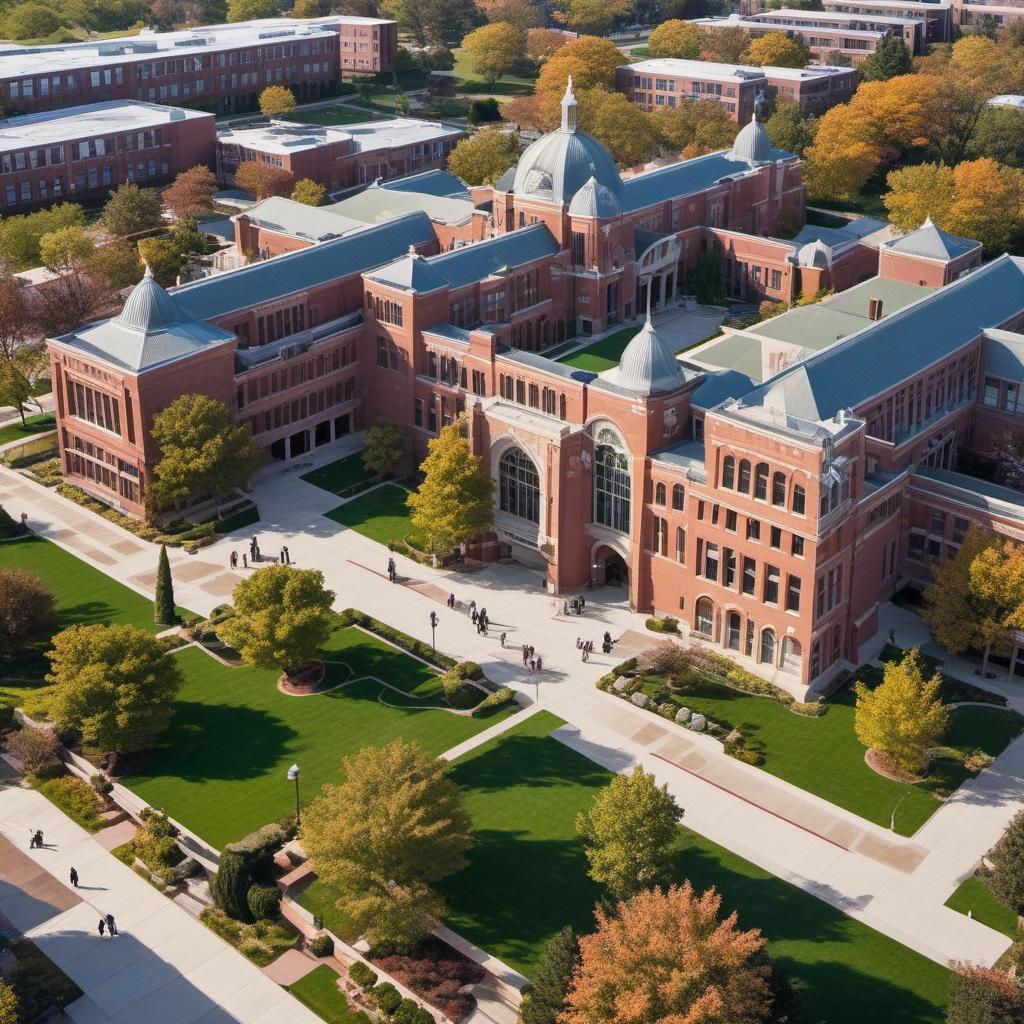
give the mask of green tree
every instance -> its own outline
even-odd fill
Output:
[[[234,590],[233,599],[235,614],[218,627],[219,636],[226,643],[237,650],[246,663],[255,667],[280,669],[290,675],[309,662],[331,633],[331,607],[335,594],[324,586],[324,575],[318,570],[302,570],[282,565],[272,565],[258,570],[240,582]]]
[[[187,394],[178,397],[154,417],[150,434],[161,450],[161,459],[156,463],[154,485],[160,502],[169,504],[192,495],[212,495],[218,517],[221,500],[238,488],[247,487],[263,460],[262,450],[253,440],[249,425],[236,423],[233,413],[224,403],[205,395]]]
[[[184,217],[176,222],[170,231],[165,235],[140,239],[138,243],[139,254],[148,265],[157,281],[164,287],[171,287],[189,267],[206,254],[206,240],[193,217]]]
[[[237,22],[280,17],[282,12],[280,0],[228,0],[226,9],[228,22]]]
[[[380,16],[397,19],[401,33],[411,35],[420,46],[428,44],[444,46],[460,39],[465,35],[467,29],[478,17],[475,3],[471,0],[383,0],[380,4]]]
[[[579,942],[572,928],[567,926],[554,934],[546,944],[541,957],[532,975],[532,981],[523,998],[521,1006],[521,1017],[524,1024],[557,1024],[560,1014],[564,1011],[566,998],[575,968],[579,962]]]
[[[247,921],[251,920],[251,912],[248,905],[247,895],[253,881],[245,858],[237,852],[226,849],[222,853],[218,863],[218,869],[210,883],[210,893],[215,905],[233,920]]]
[[[43,266],[56,273],[68,273],[75,264],[90,257],[95,251],[94,243],[80,226],[68,226],[41,236],[39,243],[40,257]]]
[[[158,190],[141,188],[133,182],[125,182],[112,193],[103,208],[102,223],[106,230],[117,237],[125,237],[158,227],[163,224],[161,199]]]
[[[598,793],[591,808],[577,817],[576,826],[585,843],[590,877],[604,888],[614,901],[627,900],[638,892],[671,881],[672,865],[669,849],[678,836],[678,824],[684,814],[665,785],[658,787],[653,776],[637,766],[631,775],[618,775]]]
[[[794,153],[801,156],[808,147],[813,144],[817,121],[813,116],[806,115],[801,105],[792,101],[781,101],[765,122],[764,127],[774,147]]]
[[[998,106],[987,106],[980,116],[973,135],[968,145],[968,155],[973,158],[988,157],[1003,165],[1018,168],[1024,167],[1024,111],[1014,108]]]
[[[715,244],[699,255],[694,269],[687,273],[685,280],[687,290],[695,295],[698,303],[705,305],[724,305],[728,302],[722,270],[722,254],[719,246]]]
[[[304,813],[299,836],[318,878],[339,889],[341,905],[374,947],[412,948],[429,934],[443,915],[446,903],[433,886],[465,867],[465,855],[472,844],[472,825],[459,788],[448,776],[447,763],[425,756],[418,745],[397,738],[385,747],[368,747],[342,761],[342,784],[326,786]]]
[[[1024,811],[1019,811],[1011,821],[1002,837],[990,855],[993,866],[993,874],[990,880],[990,887],[996,896],[1019,915],[1024,915]]]
[[[19,1007],[19,1000],[12,987],[0,979],[0,1024],[20,1024]]]
[[[324,7],[320,0],[295,0],[292,12],[293,17],[300,18],[316,18],[321,16],[326,13]]]
[[[291,196],[293,201],[314,207],[320,206],[326,197],[326,188],[318,182],[308,178],[304,178],[296,181]]]
[[[911,55],[901,36],[885,35],[878,43],[875,50],[859,65],[862,79],[868,81],[884,81],[896,76],[910,73],[912,69]]]
[[[468,57],[475,72],[485,80],[492,91],[495,82],[511,71],[516,64],[524,59],[526,54],[526,35],[524,31],[505,22],[498,22],[481,26],[465,37],[462,43],[462,50]]]
[[[74,625],[54,635],[50,652],[51,672],[45,679],[54,686],[50,700],[50,716],[59,731],[78,733],[85,744],[109,752],[128,753],[152,748],[169,723],[181,677],[176,661],[166,655],[161,644],[152,634],[132,625],[94,625]]]
[[[1024,993],[1019,982],[997,968],[980,967],[969,964],[953,964],[950,996],[946,1020],[948,1024],[1019,1024],[1024,1018]]]
[[[166,545],[161,544],[156,578],[154,604],[154,622],[158,624],[171,625],[177,622],[173,587],[173,583]]]
[[[669,19],[658,25],[650,34],[647,45],[650,56],[656,58],[672,58],[696,60],[700,58],[702,40],[699,27],[691,22],[680,19]]]
[[[917,651],[911,649],[900,662],[890,662],[885,665],[883,682],[872,690],[861,681],[856,684],[855,732],[861,743],[888,756],[903,769],[909,772],[920,772],[927,764],[929,750],[940,741],[949,726],[949,711],[940,698],[941,677],[937,671],[931,679],[925,679]]]
[[[212,171],[204,165],[198,165],[179,172],[172,183],[163,193],[163,205],[178,218],[196,216],[208,212],[213,208],[216,189],[216,178]]]
[[[28,571],[11,568],[0,568],[0,664],[29,645],[48,636],[53,623],[54,597],[41,579]]]
[[[96,248],[82,263],[82,269],[86,277],[95,283],[102,294],[112,296],[123,289],[138,282],[143,274],[143,267],[140,260],[137,247],[126,241],[122,241]]]
[[[407,429],[400,423],[389,420],[378,420],[366,433],[362,459],[364,465],[368,470],[382,475],[394,471],[401,463],[405,457],[407,444]]]
[[[60,20],[51,8],[38,3],[24,3],[11,8],[4,22],[4,32],[7,37],[18,40],[43,38],[52,34],[60,27]]]
[[[11,264],[18,270],[38,266],[40,261],[39,246],[42,236],[65,227],[85,227],[85,216],[81,207],[73,203],[61,203],[56,206],[30,214],[4,217],[0,224],[0,261]]]
[[[287,87],[276,85],[270,85],[263,89],[259,96],[259,107],[262,114],[267,117],[273,117],[289,113],[294,110],[296,103],[294,93]]]
[[[657,133],[650,117],[641,111],[622,93],[593,89],[579,96],[579,116],[581,126],[605,146],[620,166],[628,168],[649,161],[654,154],[657,138]]]
[[[459,142],[448,156],[448,169],[469,185],[493,185],[518,159],[521,151],[515,137],[495,129],[484,129]]]
[[[417,491],[409,495],[407,500],[414,528],[427,538],[429,550],[435,553],[447,551],[489,529],[493,523],[493,481],[484,469],[482,457],[472,454],[466,435],[466,422],[461,419],[441,429],[440,435],[428,442],[428,453],[420,468],[424,478]]]
[[[25,415],[26,407],[32,397],[32,387],[31,382],[23,367],[26,349],[19,349],[10,361],[0,361],[0,404],[8,406],[14,406],[17,410],[24,426],[26,419]]]

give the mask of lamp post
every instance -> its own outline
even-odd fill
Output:
[[[438,623],[438,617],[436,611],[431,611],[430,616],[430,623],[432,631],[432,653],[436,654],[436,627]]]
[[[300,817],[299,780],[300,770],[298,764],[294,764],[287,770],[287,777],[289,781],[293,781],[295,785],[295,805],[296,827],[300,826],[301,822]]]

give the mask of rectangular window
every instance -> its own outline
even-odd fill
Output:
[[[791,549],[793,556],[802,557],[804,552],[804,538],[793,534],[792,539]]]
[[[719,550],[717,545],[709,543],[705,545],[704,574],[705,578],[714,582],[718,581],[719,559]]]
[[[772,526],[770,532],[770,546],[775,549],[781,549],[782,543],[782,531],[780,527]]]
[[[789,574],[788,579],[786,606],[787,611],[799,612],[800,604],[800,592],[801,582],[799,578]]]
[[[725,529],[729,531],[735,532],[737,528],[737,513],[733,510],[726,510]]]
[[[769,565],[765,567],[765,576],[763,602],[771,604],[778,604],[779,600],[780,570],[776,567]]]
[[[388,368],[388,344],[385,338],[378,336],[377,341],[377,365],[382,368]]]
[[[747,595],[754,596],[756,585],[756,563],[754,559],[747,557],[743,557],[743,569],[742,592]]]
[[[759,541],[760,537],[760,522],[755,519],[748,519],[747,521],[746,536],[748,540]]]
[[[944,535],[945,531],[945,513],[938,510],[932,510],[931,519],[931,532],[940,535]]]

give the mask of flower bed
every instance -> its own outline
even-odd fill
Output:
[[[246,924],[233,920],[216,908],[207,907],[200,914],[200,920],[211,930],[237,949],[252,962],[260,967],[266,967],[287,950],[294,947],[299,935],[291,926],[280,922],[258,921],[253,924]]]

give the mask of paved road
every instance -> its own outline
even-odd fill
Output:
[[[606,627],[615,635],[643,635],[643,617],[630,612],[620,592],[608,589],[591,594],[586,618],[561,616],[561,603],[543,593],[539,572],[515,565],[494,565],[466,575],[433,570],[396,556],[399,572],[418,586],[390,585],[385,574],[386,549],[322,516],[339,502],[332,495],[298,480],[305,467],[261,478],[255,496],[261,511],[260,544],[268,554],[287,543],[295,565],[320,568],[337,595],[336,607],[357,606],[428,642],[430,611],[438,613],[437,646],[453,655],[478,661],[493,680],[516,688],[570,723],[559,737],[615,771],[641,762],[674,791],[687,812],[687,826],[937,961],[994,962],[1010,944],[1006,937],[943,906],[944,901],[997,839],[1013,814],[1024,806],[1024,740],[1015,741],[993,768],[965,785],[915,836],[907,840],[725,755],[716,741],[695,735],[596,691],[593,682],[623,657],[595,655],[586,665],[578,660],[574,638],[582,633],[598,641]],[[44,534],[142,593],[152,594],[157,549],[88,514],[63,499],[0,468],[0,505],[29,512],[30,522]],[[249,536],[243,531],[191,556],[171,553],[177,603],[204,613],[229,596],[242,571],[227,569],[230,550],[244,550]],[[441,597],[450,591],[487,607],[494,626],[490,637],[478,636],[464,615],[448,610]],[[532,643],[544,659],[543,683],[523,670],[517,651],[500,649],[496,634],[506,630],[511,647]],[[318,463],[338,456],[338,451],[319,454]]]
[[[321,1024],[320,1019],[226,943],[111,855],[91,836],[34,790],[0,786],[0,911],[73,980],[85,994],[67,1010],[73,1024]],[[100,938],[97,931],[99,916],[112,913],[121,932],[116,938]],[[47,846],[39,851],[26,849],[30,829],[42,829]],[[71,890],[66,879],[72,864],[78,869],[82,888]]]

